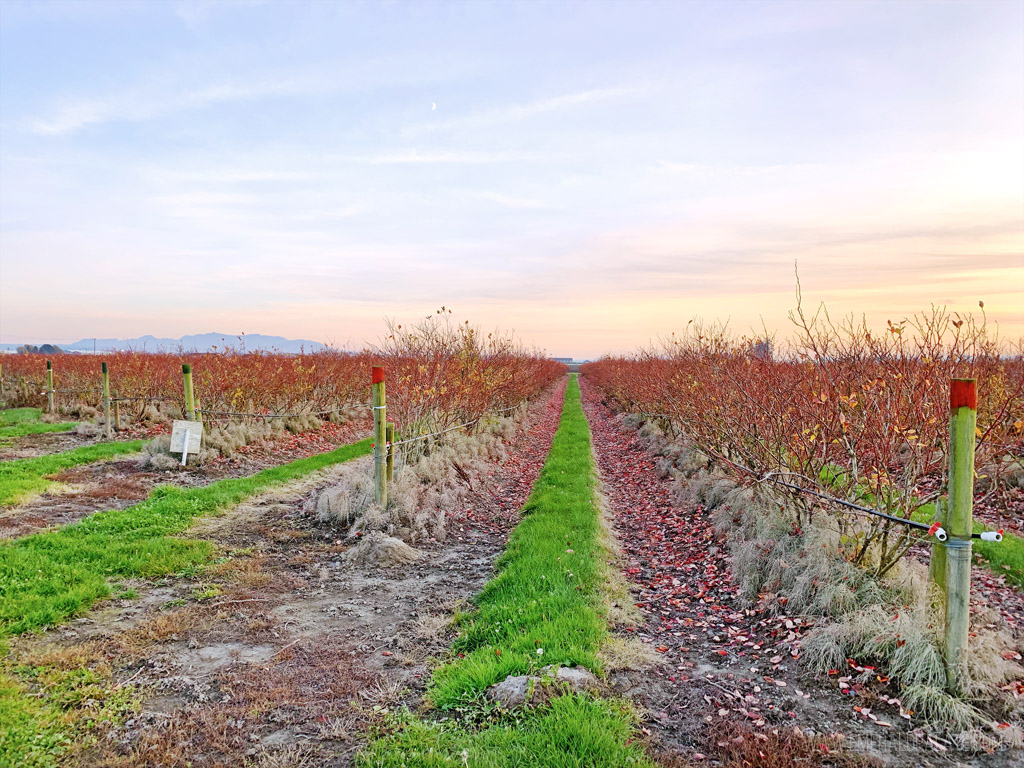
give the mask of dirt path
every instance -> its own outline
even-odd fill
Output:
[[[142,711],[75,758],[83,766],[219,766],[348,765],[367,724],[398,704],[417,705],[429,676],[429,657],[445,651],[451,639],[450,618],[487,580],[548,453],[561,410],[562,386],[532,406],[527,423],[508,444],[506,461],[475,482],[471,507],[451,511],[446,541],[429,543],[422,561],[376,571],[348,564],[343,557],[349,547],[339,532],[314,520],[309,503],[318,488],[337,483],[347,472],[370,471],[370,459],[361,459],[264,495],[219,517],[202,520],[191,534],[212,540],[231,556],[195,578],[129,583],[139,598],[115,601],[41,638],[20,638],[13,651],[22,660],[57,646],[63,654],[86,649],[115,671],[115,680],[142,691]]]
[[[200,487],[224,478],[249,476],[267,468],[323,452],[366,437],[371,428],[369,418],[341,424],[326,424],[322,428],[276,440],[265,440],[240,448],[229,458],[219,458],[201,465],[164,470],[142,469],[134,458],[100,462],[71,468],[53,477],[60,485],[21,504],[8,508],[0,507],[0,540],[24,536],[44,528],[72,523],[100,510],[121,509],[145,499],[157,484],[171,484],[183,487]]]
[[[803,617],[768,616],[743,607],[730,576],[728,559],[713,530],[709,514],[699,505],[676,499],[670,481],[659,476],[654,457],[643,448],[634,430],[627,429],[601,399],[600,393],[583,379],[580,384],[602,479],[626,562],[626,570],[638,593],[638,605],[646,620],[632,632],[655,648],[662,660],[644,679],[617,681],[617,686],[648,708],[655,745],[668,754],[680,753],[690,759],[708,752],[708,735],[724,731],[723,721],[742,722],[756,733],[799,728],[803,734],[842,733],[850,747],[889,766],[1013,765],[1018,757],[1005,753],[953,759],[922,742],[922,734],[877,703],[845,696],[805,674],[798,663],[800,637],[812,626]],[[853,709],[855,705],[874,707],[879,717],[894,727],[883,727]]]

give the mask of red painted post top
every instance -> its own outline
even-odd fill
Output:
[[[950,408],[952,412],[956,412],[960,407],[967,407],[973,410],[977,409],[977,388],[975,379],[952,379],[950,389]]]
[[[381,366],[372,366],[372,383],[376,384],[384,382],[385,378],[384,373],[384,368]]]

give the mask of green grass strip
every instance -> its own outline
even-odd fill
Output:
[[[990,542],[977,539],[972,540],[972,553],[981,559],[982,564],[996,574],[1005,576],[1008,583],[1024,588],[1024,539],[1010,533],[1004,533],[1003,542]],[[935,503],[928,503],[917,509],[911,517],[916,521],[931,524],[935,519]],[[973,531],[977,534],[991,529],[977,521],[973,521]]]
[[[117,576],[151,577],[179,571],[207,558],[213,546],[207,542],[172,537],[186,529],[193,519],[237,503],[266,488],[284,483],[319,469],[370,453],[371,440],[365,440],[325,453],[261,471],[253,476],[220,480],[205,487],[184,489],[166,485],[157,487],[146,501],[124,509],[99,512],[73,525],[0,544],[0,637],[58,623],[87,609],[95,600],[109,595],[108,579]]]
[[[41,421],[42,408],[25,408],[0,409],[0,427],[22,424],[37,423]]]
[[[457,721],[423,722],[408,714],[394,718],[392,725],[397,731],[375,741],[356,758],[355,765],[361,768],[557,768],[655,768],[636,741],[627,744],[636,733],[637,719],[626,703],[565,694],[522,715],[510,715],[503,721],[479,730],[469,730]]]
[[[74,466],[91,463],[139,451],[144,441],[136,440],[132,441],[99,443],[45,456],[0,462],[0,506],[12,505],[28,495],[44,491],[53,482],[45,477],[54,474]]]
[[[78,426],[78,422],[51,423],[43,423],[41,419],[42,409],[36,408],[19,408],[0,411],[0,445],[12,438],[35,434],[70,431]]]
[[[578,384],[574,377],[567,388],[562,416],[549,455],[522,513],[524,518],[510,536],[506,552],[496,561],[497,574],[474,600],[477,610],[462,621],[462,633],[452,649],[463,656],[435,672],[430,690],[430,697],[438,707],[452,706],[512,674],[525,674],[547,664],[580,665],[597,672],[600,668],[597,652],[609,633],[601,614],[604,556],[595,490],[597,481],[592,463],[589,428],[581,408]]]
[[[600,673],[599,649],[609,635],[602,602],[608,566],[596,496],[596,477],[591,455],[589,428],[581,407],[578,383],[573,376],[567,388],[562,416],[550,452],[523,512],[523,519],[511,535],[506,553],[497,562],[498,573],[475,599],[476,610],[461,619],[461,634],[452,649],[452,659],[435,670],[427,693],[442,717],[426,723],[408,714],[394,719],[387,734],[379,736],[357,759],[357,766],[433,766],[587,768],[652,765],[638,745],[628,743],[638,721],[625,703],[565,694],[533,708],[503,714],[483,699],[485,689],[509,675],[531,673],[548,664],[581,665]]]

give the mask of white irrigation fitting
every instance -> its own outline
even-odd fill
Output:
[[[997,531],[985,531],[980,534],[979,538],[984,541],[1001,542],[1003,539],[1003,531],[1001,529]]]
[[[939,527],[934,534],[937,540],[941,542],[946,542],[948,538],[947,532],[941,527]]]

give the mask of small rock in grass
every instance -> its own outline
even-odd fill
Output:
[[[513,675],[490,687],[487,692],[488,698],[507,709],[511,709],[528,704],[538,704],[546,699],[543,683],[559,684],[559,688],[566,688],[575,693],[599,690],[601,685],[595,675],[583,667],[560,667],[550,665],[541,669],[541,676],[531,675]]]

